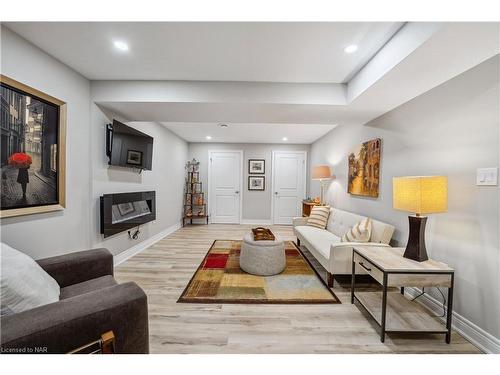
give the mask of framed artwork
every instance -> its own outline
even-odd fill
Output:
[[[349,154],[348,161],[348,193],[355,195],[371,197],[377,198],[379,194],[380,164],[381,158],[381,139],[377,138],[363,143],[356,148],[353,152]]]
[[[255,191],[264,191],[265,189],[265,177],[263,176],[249,176],[248,179],[248,190]]]
[[[248,173],[251,174],[265,174],[265,160],[263,159],[249,159],[248,164]]]
[[[47,94],[0,74],[1,98],[1,189],[0,218],[9,217],[61,210],[65,208],[66,136],[66,103]]]
[[[143,154],[141,151],[129,150],[127,152],[127,164],[138,165],[142,165],[142,162]]]

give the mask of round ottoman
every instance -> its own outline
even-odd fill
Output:
[[[241,246],[240,261],[240,266],[242,270],[248,273],[256,275],[267,276],[279,274],[285,269],[286,263],[284,245],[283,241],[276,235],[274,241],[260,240],[262,241],[254,241],[253,234],[250,233],[245,235]]]

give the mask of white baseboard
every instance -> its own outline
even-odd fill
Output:
[[[248,220],[246,219],[242,219],[240,222],[240,224],[247,225],[272,225],[272,221],[267,219],[252,219]]]
[[[500,354],[500,340],[457,313],[453,311],[452,324],[453,329],[455,330],[468,340],[474,345],[485,353]],[[426,293],[416,300],[436,314],[442,314],[442,303]],[[421,293],[420,289],[409,287],[405,289],[405,293],[410,297],[414,297]],[[444,316],[441,320],[445,320]]]
[[[122,263],[128,259],[144,250],[170,234],[181,228],[181,224],[176,224],[172,226],[143,241],[136,245],[114,256],[114,267]]]

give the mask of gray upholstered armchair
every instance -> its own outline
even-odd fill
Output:
[[[96,249],[38,260],[39,265],[56,280],[60,287],[60,301],[18,313],[1,317],[1,347],[5,353],[10,348],[46,348],[47,353],[66,353],[95,340],[108,331],[113,331],[115,338],[115,353],[149,353],[149,344],[147,299],[145,293],[133,282],[117,284],[113,276],[113,256],[107,249]]]

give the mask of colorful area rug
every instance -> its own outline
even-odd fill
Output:
[[[321,304],[340,303],[339,299],[327,286],[319,276],[293,241],[285,241],[286,267],[282,273],[274,276],[258,276],[245,273],[239,266],[239,260],[241,241],[225,240],[216,240],[182,294],[178,301],[184,303],[237,303],[248,304],[252,303],[275,304]]]

